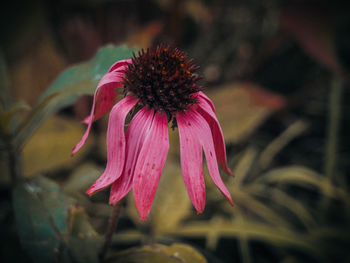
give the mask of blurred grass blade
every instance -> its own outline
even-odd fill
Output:
[[[343,189],[339,185],[339,187],[333,185],[328,178],[319,174],[312,170],[305,167],[299,166],[291,166],[289,167],[281,168],[272,170],[259,177],[255,182],[290,184],[298,185],[302,187],[310,187],[314,189],[318,189],[322,194],[334,198],[340,198],[344,201],[349,205],[350,203],[350,194]]]
[[[232,192],[232,197],[234,201],[235,199],[236,204],[242,208],[243,208],[247,209],[253,213],[258,217],[273,225],[276,225],[288,228],[291,224],[271,208],[267,205],[255,198],[253,194],[245,190],[237,190],[234,192]],[[231,209],[233,213],[235,210]]]
[[[259,197],[259,196],[265,199],[267,198],[273,203],[283,207],[287,209],[293,213],[303,224],[306,228],[310,228],[316,225],[316,221],[312,215],[309,211],[302,203],[302,202],[292,197],[285,192],[280,190],[277,188],[271,188],[264,185],[255,184],[251,187],[249,187],[249,191]]]
[[[57,105],[54,100],[60,93],[55,92],[57,93],[53,93],[49,96],[33,109],[30,113],[21,124],[17,130],[15,134],[14,141],[15,146],[17,151],[20,151],[24,145],[24,142],[32,136],[33,134],[43,123],[54,111]]]
[[[270,243],[279,246],[292,246],[306,249],[318,256],[322,253],[319,249],[314,239],[306,233],[307,234],[298,233],[287,228],[272,226],[248,219],[243,220],[234,220],[230,221],[224,220],[220,221],[216,220],[212,222],[202,221],[192,222],[174,230],[172,234],[178,236],[200,237],[205,236],[210,237],[212,232],[215,231],[219,237],[235,237],[239,239],[241,236],[245,236],[248,240],[258,240]]]
[[[308,129],[309,125],[305,122],[301,120],[298,120],[292,124],[279,136],[272,141],[265,149],[261,154],[259,160],[258,159],[259,167],[263,170],[265,170],[271,163],[274,158],[277,154],[279,152],[289,143],[295,138],[303,133]]]

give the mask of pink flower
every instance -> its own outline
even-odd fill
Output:
[[[88,136],[92,123],[110,110],[107,134],[107,165],[104,172],[99,178],[86,192],[91,195],[111,185],[110,204],[116,205],[132,188],[137,209],[142,220],[148,217],[169,149],[168,124],[170,122],[179,129],[182,174],[190,198],[198,213],[203,212],[205,205],[205,186],[202,169],[202,148],[206,158],[209,173],[214,182],[228,201],[233,204],[231,197],[220,176],[217,162],[227,174],[232,174],[227,165],[225,145],[221,128],[217,119],[214,106],[210,99],[202,92],[196,83],[199,78],[194,72],[199,68],[193,64],[193,60],[188,60],[186,55],[177,49],[166,47],[157,47],[140,52],[131,59],[116,62],[101,79],[95,92],[91,114],[84,121],[88,126],[86,131],[81,140],[75,147],[72,153],[76,153],[84,144]],[[132,109],[137,111],[124,134],[125,119]],[[124,94],[127,96],[115,104],[117,93],[115,88],[124,88]]]

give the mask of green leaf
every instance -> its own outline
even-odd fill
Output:
[[[70,216],[70,227],[69,246],[71,253],[76,262],[83,263],[93,263],[98,262],[98,252],[101,246],[102,242],[102,238],[98,236],[97,232],[94,229],[90,224],[84,209],[79,207],[78,207],[71,211]]]
[[[106,261],[110,263],[114,262],[123,263],[206,263],[207,261],[204,256],[200,254],[197,250],[192,247],[188,245],[176,243],[169,246],[159,244],[155,244],[151,246],[145,246],[138,248],[133,248],[120,252]]]
[[[75,102],[79,96],[93,94],[99,81],[102,77],[115,62],[122,59],[130,58],[133,50],[122,46],[116,47],[112,45],[108,45],[107,47],[101,48],[93,58],[87,62],[81,63],[71,67],[64,71],[42,95],[30,115],[24,121],[17,131],[15,139],[15,144],[18,150],[21,149],[26,140],[34,133],[49,116],[66,106]]]
[[[22,245],[34,262],[53,262],[58,261],[62,251],[62,247],[67,245],[61,233],[68,233],[67,223],[69,208],[73,204],[72,200],[68,198],[60,193],[57,185],[49,180],[42,177],[38,177],[31,181],[20,183],[13,189],[13,201],[16,223],[20,239]]]
[[[98,236],[88,222],[87,217],[82,209],[76,206],[74,200],[63,194],[56,183],[43,177],[36,177],[31,180],[18,183],[13,190],[13,202],[16,224],[21,243],[24,249],[28,254],[33,262],[97,262]]]
[[[40,101],[44,100],[48,96],[53,93],[69,89],[73,89],[78,91],[87,92],[87,94],[92,94],[96,87],[98,82],[102,77],[115,62],[119,60],[130,58],[132,55],[133,49],[128,48],[124,45],[116,47],[113,45],[107,45],[99,50],[93,58],[87,62],[81,63],[71,67],[64,71],[51,85],[42,95],[39,100]],[[66,103],[71,103],[70,99],[73,99],[75,94],[70,94],[72,95],[65,98]]]

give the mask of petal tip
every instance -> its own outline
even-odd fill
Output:
[[[234,203],[231,197],[229,196],[230,197],[225,196],[226,200],[230,203],[231,206],[234,206]]]
[[[229,168],[228,167],[225,171],[227,174],[233,177],[235,177],[235,176]]]
[[[100,189],[96,189],[96,183],[94,183],[88,190],[87,189],[85,193],[89,195],[90,197],[95,194],[99,191],[104,189],[105,188]]]
[[[143,221],[147,221],[148,217],[149,216],[140,216],[140,220]]]
[[[196,209],[197,215],[202,214],[204,210],[204,207],[200,209]]]
[[[110,198],[109,200],[109,204],[114,206],[118,203],[117,202],[114,198]]]

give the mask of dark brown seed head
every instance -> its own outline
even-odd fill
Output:
[[[140,99],[141,106],[147,106],[152,109],[165,112],[170,118],[177,112],[186,110],[192,105],[197,103],[196,98],[192,94],[199,91],[200,87],[196,84],[200,77],[194,73],[199,67],[193,64],[193,60],[188,60],[186,54],[176,48],[160,46],[148,49],[146,51],[142,50],[138,55],[133,57],[132,62],[125,71],[123,84],[126,89]]]

